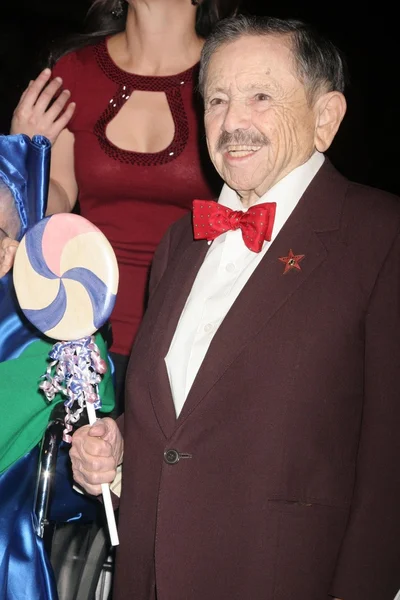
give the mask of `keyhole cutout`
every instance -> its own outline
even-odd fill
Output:
[[[163,151],[172,143],[175,133],[175,126],[166,94],[164,92],[140,91],[135,90],[122,106],[116,115],[108,124],[106,128],[107,139],[115,146],[123,150],[141,153],[155,153]]]

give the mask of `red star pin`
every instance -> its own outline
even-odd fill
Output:
[[[291,270],[294,269],[301,271],[301,267],[300,267],[299,263],[304,259],[305,255],[295,255],[292,250],[290,248],[288,256],[284,257],[280,257],[279,260],[284,263],[285,263],[285,268],[283,274],[285,274]]]

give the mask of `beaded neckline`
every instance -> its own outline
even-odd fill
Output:
[[[164,164],[176,159],[184,150],[189,138],[189,127],[182,97],[182,91],[188,83],[193,90],[193,82],[196,77],[198,67],[198,63],[184,72],[169,76],[147,76],[134,74],[124,71],[117,66],[109,55],[105,39],[93,47],[94,54],[97,64],[105,75],[116,84],[116,89],[94,127],[94,132],[98,139],[100,145],[104,152],[113,159],[123,163],[149,167]],[[109,122],[115,117],[119,110],[135,90],[144,91],[165,92],[175,126],[174,136],[168,147],[158,152],[152,153],[143,153],[122,149],[116,146],[107,138],[106,129]]]
[[[178,87],[192,81],[199,66],[199,63],[178,74],[166,76],[149,76],[130,73],[121,69],[113,60],[108,52],[107,43],[107,39],[103,39],[100,43],[94,46],[94,50],[97,61],[104,74],[115,83],[128,86],[134,89],[142,91],[166,91],[171,88]]]

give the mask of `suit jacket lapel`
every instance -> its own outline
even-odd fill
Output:
[[[161,304],[153,331],[151,346],[151,356],[149,368],[149,388],[154,410],[161,428],[166,438],[170,437],[176,427],[176,414],[167,371],[164,359],[168,352],[180,317],[199,269],[208,250],[208,245],[206,241],[194,241],[190,231],[188,245],[179,257],[176,265],[169,270],[172,276],[162,283],[163,289],[160,289]]]

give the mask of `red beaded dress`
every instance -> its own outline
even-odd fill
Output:
[[[114,248],[120,268],[120,284],[115,308],[112,316],[113,344],[111,349],[114,353],[128,355],[144,311],[146,286],[149,268],[155,248],[168,227],[190,209],[193,198],[217,198],[221,187],[221,182],[209,160],[205,143],[201,102],[196,89],[198,65],[174,76],[142,76],[123,71],[111,60],[105,40],[99,43],[68,54],[60,59],[53,70],[53,75],[63,77],[63,87],[70,90],[72,100],[76,102],[76,109],[68,127],[75,137],[74,152],[75,173],[79,189],[80,213],[102,230]],[[148,154],[119,149],[106,138],[106,127],[135,90],[165,92],[175,126],[174,136],[169,146],[160,152]]]

